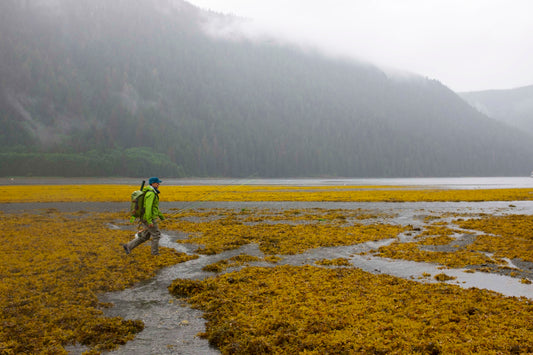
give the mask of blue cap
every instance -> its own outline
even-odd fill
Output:
[[[151,177],[149,180],[149,185],[152,185],[154,183],[162,183],[162,181],[157,177]]]

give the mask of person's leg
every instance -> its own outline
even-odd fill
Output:
[[[151,254],[154,255],[159,255],[159,242],[161,235],[161,233],[156,222],[154,222],[152,227],[148,229],[148,232],[151,236]]]
[[[138,232],[138,237],[123,245],[124,248],[127,254],[128,254],[135,248],[146,241],[150,238],[150,234],[148,233],[148,229],[146,225],[144,229],[144,230],[140,232]]]

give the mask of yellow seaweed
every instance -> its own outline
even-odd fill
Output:
[[[175,294],[189,297],[194,306],[204,310],[209,321],[205,336],[224,353],[504,353],[532,353],[533,312],[530,300],[504,297],[490,291],[464,290],[448,285],[423,285],[384,275],[372,275],[350,267],[339,269],[282,266],[273,268],[249,268],[203,281],[176,280],[170,289]],[[149,277],[159,268],[192,258],[162,247],[160,258],[151,258],[147,245],[126,257],[120,244],[128,240],[132,233],[107,228],[106,223],[125,219],[121,213],[65,213],[49,210],[41,213],[20,215],[0,212],[1,242],[0,259],[0,353],[65,353],[63,346],[75,342],[88,344],[94,352],[112,348],[129,340],[142,328],[142,322],[104,317],[95,293],[125,288],[141,279]],[[393,238],[402,233],[413,232],[411,227],[384,224],[377,221],[391,217],[375,211],[310,209],[258,210],[205,209],[201,210],[176,210],[160,227],[188,234],[188,239],[180,242],[201,244],[200,253],[212,254],[256,242],[267,256],[262,260],[274,263],[283,255],[295,254],[320,246],[350,245],[372,240]],[[320,187],[234,186],[164,186],[161,207],[167,201],[486,201],[532,200],[533,189],[457,190],[434,190],[414,187],[366,186]],[[456,231],[439,222],[424,229],[412,243],[393,243],[378,252],[384,256],[438,263],[452,267],[496,263],[503,257],[533,261],[531,238],[532,216],[484,216],[455,222],[461,228],[483,231],[474,244],[448,252],[424,252],[423,245],[447,245]],[[116,185],[0,186],[0,203],[79,201],[121,201],[128,207],[127,198],[137,186]],[[347,266],[347,259],[319,260],[322,265]],[[237,266],[256,261],[243,259],[226,260],[228,265]],[[487,257],[484,252],[495,253],[494,258]],[[523,277],[520,282],[528,284],[529,280]]]
[[[407,242],[405,243],[395,242],[387,246],[380,247],[374,254],[378,256],[395,259],[410,260],[420,262],[427,262],[440,264],[453,268],[461,268],[470,265],[478,265],[497,262],[495,260],[479,252],[475,251],[460,249],[448,252],[440,251],[429,251],[420,249],[420,244],[415,242]]]
[[[188,297],[187,301],[205,312],[207,331],[201,335],[225,354],[269,353],[274,354],[316,354],[371,353],[390,354],[467,353],[529,353],[533,351],[532,323],[533,303],[525,298],[505,297],[489,291],[476,289],[462,289],[457,286],[442,284],[423,284],[386,275],[375,275],[354,268],[331,269],[309,266],[280,266],[273,268],[252,267],[200,281],[176,280],[168,289],[178,297]]]
[[[319,265],[328,266],[351,266],[351,264],[348,259],[344,258],[337,258],[333,259],[322,259],[315,262],[315,264]]]
[[[163,247],[159,258],[153,258],[145,247],[140,247],[139,252],[126,256],[120,244],[131,238],[131,232],[110,229],[107,224],[121,218],[119,213],[61,213],[51,210],[36,214],[16,214],[2,213],[0,220],[0,288],[0,354],[66,353],[62,346],[76,342],[87,345],[96,351],[113,348],[130,340],[143,328],[143,322],[104,317],[101,309],[106,306],[98,301],[96,293],[119,290],[132,285],[136,282],[154,276],[157,269],[191,259],[191,257]]]
[[[228,209],[224,214],[219,208],[219,218],[213,219],[194,219],[194,223],[187,218],[173,219],[165,222],[165,228],[189,234],[189,239],[179,241],[185,243],[192,243],[201,245],[197,252],[203,254],[211,255],[227,250],[231,250],[250,243],[257,243],[261,251],[268,255],[285,254],[289,255],[301,253],[311,248],[356,244],[364,242],[396,237],[400,233],[411,228],[386,224],[359,224],[355,220],[347,221],[353,217],[353,211],[347,210],[336,210],[334,215],[323,215],[320,210],[316,210],[312,213],[301,213],[290,215],[280,212],[285,223],[271,223],[272,215],[264,218],[259,214],[255,218],[255,223],[249,223],[248,211],[238,213]],[[187,217],[195,217],[194,211],[187,211]],[[275,217],[273,220],[279,222]],[[257,222],[260,217],[261,221]]]
[[[500,258],[521,259],[525,261],[533,262],[533,216],[529,215],[515,215],[495,216],[485,215],[480,218],[460,221],[455,222],[462,228],[477,230],[490,234],[478,236],[471,248],[477,250],[494,253],[494,256]]]
[[[363,186],[321,186],[299,187],[275,186],[238,185],[222,186],[211,185],[187,186],[163,186],[164,197],[162,201],[285,201],[378,202],[410,202],[433,201],[510,201],[533,200],[533,189],[529,188],[497,189],[481,189],[449,190],[429,189],[421,187]],[[139,186],[117,185],[13,185],[9,186],[0,186],[0,203],[21,202],[69,202],[84,201],[107,202],[123,202]]]
[[[249,255],[243,254],[239,254],[239,255],[232,257],[226,260],[226,259],[207,265],[202,268],[203,271],[214,272],[220,272],[232,267],[236,267],[249,264],[249,263],[261,261],[261,258]]]

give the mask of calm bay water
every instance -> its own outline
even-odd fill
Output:
[[[515,188],[533,188],[533,177],[465,177],[443,178],[294,178],[272,179],[252,178],[248,179],[186,178],[182,179],[161,177],[164,185],[172,186],[181,185],[268,185],[291,186],[367,186],[376,185],[405,186],[422,186],[430,188],[461,189]],[[141,178],[24,178],[0,178],[0,185],[33,185],[40,184],[53,185],[104,184],[137,185],[141,182]]]
[[[324,179],[317,178],[297,179],[237,179],[233,180],[227,179],[169,179],[166,184],[173,185],[193,185],[198,184],[202,185],[206,184],[225,185],[229,184],[264,185],[299,186],[366,186],[379,185],[402,186],[420,186],[440,188],[476,189],[485,188],[533,188],[533,178],[529,177],[464,177],[462,178],[346,178]]]

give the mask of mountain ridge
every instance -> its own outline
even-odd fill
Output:
[[[410,80],[392,79],[372,64],[330,58],[289,46],[241,39],[229,41],[207,35],[202,29],[205,20],[218,14],[204,12],[183,1],[139,1],[133,7],[123,0],[110,3],[100,0],[57,0],[58,8],[45,14],[28,2],[21,5],[13,0],[1,3],[2,13],[0,46],[0,122],[6,130],[0,136],[0,175],[62,175],[185,176],[217,176],[238,177],[254,175],[266,177],[313,176],[390,177],[419,176],[470,176],[523,175],[531,171],[533,146],[526,135],[478,112],[438,81],[415,77]],[[16,25],[22,21],[29,24],[26,29]]]
[[[479,111],[488,116],[513,126],[533,135],[533,85],[501,90],[490,90],[466,92],[459,93],[459,95]]]

